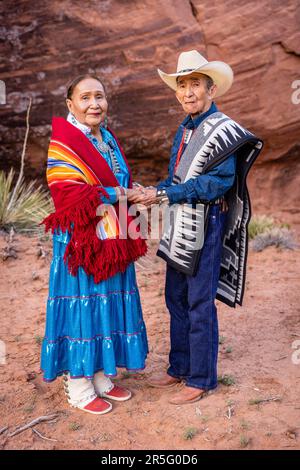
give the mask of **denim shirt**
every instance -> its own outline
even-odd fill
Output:
[[[212,201],[224,195],[232,186],[235,180],[236,158],[235,154],[230,155],[227,159],[213,168],[205,174],[190,179],[184,183],[172,185],[172,182],[177,155],[183,134],[184,128],[191,129],[197,128],[202,121],[211,114],[218,111],[217,106],[212,102],[210,109],[193,120],[189,114],[180,125],[175,136],[171,152],[171,156],[168,171],[169,174],[166,180],[162,181],[157,185],[157,189],[165,189],[169,200],[170,204],[186,202],[191,203],[201,200],[206,201]],[[182,148],[184,153],[187,144]]]

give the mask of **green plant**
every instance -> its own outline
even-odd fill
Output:
[[[275,226],[273,218],[269,217],[265,215],[260,215],[262,216],[256,216],[252,217],[248,226],[248,230],[249,240],[253,239],[258,235],[264,233],[268,230],[272,229]]]
[[[230,386],[234,384],[235,384],[235,378],[231,375],[227,375],[225,374],[221,376],[218,376],[218,382],[226,386]]]
[[[224,343],[226,339],[224,336],[220,335],[219,338],[219,343],[220,345]]]
[[[34,339],[36,343],[36,344],[40,345],[42,343],[43,339],[43,337],[39,335],[35,335]]]
[[[230,346],[226,348],[225,352],[227,353],[231,353],[232,351],[232,346],[231,348]]]
[[[112,440],[112,436],[111,435],[107,433],[103,433],[103,435],[102,433],[98,439],[103,442],[110,441]]]
[[[71,422],[69,425],[69,430],[74,431],[76,431],[80,429],[81,427],[80,423],[76,422]]]
[[[187,428],[184,433],[183,436],[184,439],[186,440],[190,440],[194,438],[197,433],[197,429],[192,427],[191,428]]]
[[[35,187],[35,180],[25,184],[23,177],[17,187],[13,184],[15,177],[14,169],[11,169],[7,175],[2,170],[0,173],[0,229],[7,230],[12,226],[17,230],[22,231],[32,231],[36,230],[40,221],[52,211],[52,204],[48,194],[41,186]]]
[[[14,183],[15,177],[15,173],[12,167],[7,175],[4,171],[0,171],[0,229],[8,230],[12,227],[19,230],[31,232],[37,230],[40,222],[43,218],[51,212],[53,207],[47,192],[43,190],[41,185],[37,187],[34,180],[27,184],[24,179],[24,170],[26,147],[30,128],[29,121],[30,112],[32,103],[32,99],[30,97],[26,117],[26,130],[21,157],[20,170],[16,183]],[[42,234],[42,230],[40,227],[39,230]]]
[[[250,440],[247,436],[243,435],[241,435],[240,438],[240,447],[243,448],[247,447],[249,445],[250,441]]]
[[[250,429],[248,428],[250,427],[248,422],[244,420],[242,420],[240,424],[241,429],[246,430]]]

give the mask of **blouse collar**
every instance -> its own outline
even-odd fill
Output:
[[[67,117],[67,121],[74,125],[76,127],[86,135],[88,135],[87,136],[92,134],[91,129],[90,127],[79,122],[71,112],[69,112]]]

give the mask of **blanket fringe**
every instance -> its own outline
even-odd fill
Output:
[[[51,214],[41,222],[45,227],[46,232],[50,230],[54,233],[58,229],[64,231],[68,230],[71,236],[70,241],[67,246],[63,260],[67,263],[70,274],[76,276],[79,268],[82,267],[87,275],[92,275],[96,284],[109,278],[120,272],[124,272],[128,265],[147,253],[147,245],[144,239],[138,238],[134,240],[130,238],[124,239],[115,238],[100,240],[96,235],[97,224],[102,218],[96,215],[96,211],[101,202],[101,189],[98,188],[86,198],[79,203],[63,211],[57,211]],[[106,195],[104,189],[102,195]]]

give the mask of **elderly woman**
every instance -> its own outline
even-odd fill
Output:
[[[131,392],[113,383],[109,378],[117,375],[117,367],[123,367],[130,371],[143,370],[148,350],[147,339],[133,262],[146,253],[146,244],[136,226],[136,237],[128,237],[127,226],[136,223],[128,214],[127,207],[118,202],[121,197],[127,195],[128,201],[134,202],[139,193],[139,189],[132,189],[130,169],[119,143],[112,131],[106,127],[106,117],[108,106],[104,85],[97,76],[88,74],[76,78],[69,86],[66,101],[69,112],[67,119],[54,118],[48,156],[47,179],[56,210],[43,221],[47,230],[51,229],[53,234],[53,258],[51,263],[45,334],[42,347],[41,366],[45,381],[52,381],[64,374],[64,386],[68,401],[72,406],[94,414],[103,414],[111,410],[112,406],[108,400],[124,401],[131,397]],[[121,219],[127,221],[126,227],[122,226]]]

